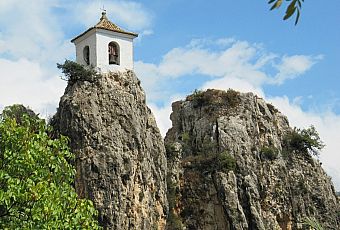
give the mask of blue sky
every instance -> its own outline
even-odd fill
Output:
[[[101,14],[100,8],[104,6],[111,21],[128,30],[139,33],[139,37],[135,42],[135,71],[140,79],[147,95],[147,100],[155,115],[163,136],[171,124],[169,118],[171,101],[182,99],[195,89],[217,88],[222,89],[234,88],[243,92],[253,91],[273,104],[288,117],[292,126],[306,127],[314,123],[326,145],[321,157],[323,166],[332,178],[338,190],[340,190],[340,133],[340,66],[340,0],[322,1],[306,1],[303,5],[302,14],[298,25],[294,27],[294,19],[283,21],[284,8],[270,12],[267,1],[225,0],[206,1],[200,0],[191,1],[177,0],[162,1],[158,0],[139,1],[89,0],[78,1],[54,0],[35,0],[34,3],[22,0],[1,0],[0,5],[0,109],[7,105],[19,103],[29,106],[44,116],[54,114],[66,83],[59,78],[60,74],[54,63],[61,62],[66,58],[74,59],[75,49],[70,40],[97,22]]]

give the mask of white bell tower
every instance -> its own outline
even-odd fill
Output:
[[[106,12],[102,12],[100,20],[97,24],[71,40],[71,42],[75,44],[76,50],[76,62],[83,65],[87,66],[91,65],[98,68],[102,73],[106,73],[110,71],[125,71],[126,69],[133,70],[133,39],[137,37],[139,34],[125,31],[107,19]]]

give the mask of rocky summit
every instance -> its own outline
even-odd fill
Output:
[[[242,230],[240,229],[262,230],[281,229],[285,230],[296,229],[310,229],[306,223],[312,221],[321,223],[324,229],[340,229],[339,217],[340,213],[339,202],[330,179],[321,167],[320,162],[309,153],[298,148],[294,145],[289,145],[288,141],[294,143],[291,134],[295,132],[289,125],[287,118],[271,105],[251,93],[242,94],[232,90],[225,91],[213,90],[208,90],[204,92],[197,91],[192,95],[188,96],[185,101],[177,101],[172,104],[173,111],[171,115],[172,127],[168,132],[165,139],[167,154],[168,171],[167,180],[168,186],[169,216],[166,229],[200,229],[204,230],[223,229]]]
[[[74,76],[69,79],[68,85],[61,99],[57,113],[52,120],[56,133],[69,136],[71,150],[75,153],[76,179],[75,184],[78,195],[92,200],[99,211],[99,222],[104,229],[169,230],[185,229],[189,230],[236,230],[309,229],[307,223],[318,222],[326,229],[340,229],[340,215],[339,200],[329,177],[325,173],[310,146],[300,144],[305,136],[290,127],[287,118],[274,107],[252,93],[242,94],[233,90],[223,91],[215,90],[197,91],[182,101],[174,102],[172,106],[173,111],[171,115],[172,127],[168,132],[164,143],[150,109],[146,106],[145,95],[135,74],[131,71],[127,71],[84,77]],[[309,130],[306,134],[311,134],[313,130]]]
[[[164,144],[152,113],[145,103],[145,95],[135,74],[131,71],[113,73],[103,74],[84,80],[70,81],[61,99],[57,113],[53,119],[53,126],[60,133],[69,137],[71,141],[71,149],[76,155],[75,163],[77,172],[75,185],[78,194],[82,197],[91,198],[99,212],[99,222],[106,229],[164,229],[167,213],[166,184],[166,161]]]

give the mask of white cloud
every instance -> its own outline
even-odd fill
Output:
[[[1,29],[0,40],[0,78],[1,82],[0,89],[0,110],[5,106],[16,103],[23,104],[30,107],[43,116],[50,115],[54,113],[60,97],[63,93],[66,83],[59,78],[56,66],[56,62],[62,62],[65,58],[69,58],[74,52],[74,47],[65,37],[61,21],[58,15],[52,11],[60,1],[54,0],[49,1],[37,0],[33,5],[30,1],[16,0],[11,1],[1,1],[0,6],[0,15],[1,19],[0,24]]]
[[[57,16],[51,13],[51,9],[55,4],[56,1],[47,1],[37,0],[33,5],[30,1],[15,0],[2,2],[2,7],[0,7],[0,15],[1,19],[0,24],[1,29],[0,44],[0,55],[6,54],[9,57],[13,59],[18,59],[24,57],[30,60],[38,60],[46,63],[46,61],[56,62],[60,60],[62,55],[69,56],[73,50],[71,44],[66,45],[63,31]],[[64,52],[60,52],[61,49]]]
[[[191,41],[187,46],[174,48],[164,55],[161,62],[158,65],[149,63],[138,62],[135,69],[137,70],[144,65],[152,66],[152,75],[167,77],[177,78],[188,75],[197,74],[201,74],[210,77],[236,78],[245,80],[257,87],[266,84],[282,84],[285,80],[294,78],[303,74],[314,65],[321,56],[307,56],[303,55],[285,56],[281,56],[271,53],[266,52],[262,47],[256,44],[250,44],[244,41],[238,41],[234,39],[225,39],[221,40],[212,41],[205,39],[196,39]],[[277,71],[274,77],[268,75],[264,69],[270,67]],[[215,49],[210,49],[214,45],[218,45],[222,42],[229,46]]]
[[[135,66],[139,77],[141,77],[146,87],[147,94],[152,96],[160,82],[170,79],[185,77],[195,74],[201,74],[207,77],[202,83],[201,89],[213,88],[224,89],[232,88],[244,92],[253,92],[273,103],[282,112],[286,115],[293,126],[306,128],[312,124],[316,127],[325,143],[326,146],[321,155],[321,160],[328,174],[331,175],[338,191],[340,189],[340,154],[337,153],[340,148],[340,143],[337,139],[340,128],[340,115],[335,114],[330,111],[322,113],[315,111],[304,111],[299,104],[303,98],[296,98],[291,101],[286,97],[267,98],[263,89],[264,84],[283,84],[286,80],[293,79],[302,75],[312,67],[322,56],[299,55],[287,56],[282,56],[264,51],[262,47],[258,45],[232,39],[224,41],[227,47],[221,50],[212,50],[213,43],[203,39],[195,39],[186,46],[172,49],[168,53],[164,55],[162,61],[158,64],[137,62]],[[163,136],[166,130],[171,126],[169,118],[171,112],[170,101],[163,106],[157,106],[151,103],[157,98],[152,98],[150,103]],[[158,87],[157,93],[165,95],[170,94],[165,90],[163,91]],[[272,74],[268,74],[267,67],[269,68],[276,73]],[[215,44],[219,45],[221,41],[217,40]],[[176,92],[175,88],[172,92]]]
[[[303,111],[299,104],[292,102],[286,97],[276,97],[267,99],[274,105],[284,114],[288,117],[290,122],[291,126],[295,126],[301,128],[306,128],[310,126],[310,125],[314,125],[319,133],[320,136],[326,145],[320,155],[320,159],[323,163],[323,166],[327,172],[333,179],[337,190],[340,190],[340,156],[339,152],[340,146],[339,138],[340,122],[340,115],[337,115],[330,111],[326,111],[322,113],[316,112],[312,110],[310,111]]]
[[[170,103],[162,107],[159,107],[154,104],[151,103],[147,105],[152,111],[155,117],[157,124],[158,127],[162,136],[165,137],[166,133],[171,126],[171,122],[169,118],[170,113],[171,115],[172,109]]]
[[[276,66],[279,71],[275,77],[272,82],[274,84],[282,84],[285,80],[290,79],[292,79],[302,74],[303,74],[313,66],[318,60],[322,59],[322,56],[315,56],[296,55],[292,56],[284,56],[282,59],[281,63]]]
[[[72,5],[74,10],[74,14],[75,18],[87,28],[93,25],[99,21],[101,9],[104,7],[107,12],[109,19],[116,23],[120,26],[126,26],[126,29],[141,31],[150,31],[150,27],[152,23],[152,14],[145,9],[142,4],[134,1],[127,1],[117,0],[115,1],[104,0],[100,1],[81,1],[76,4],[76,6]]]
[[[202,82],[203,88],[214,87],[221,89],[225,89],[233,87],[241,91],[249,90],[264,96],[262,89],[263,84],[273,84],[282,83],[288,79],[294,78],[301,75],[311,67],[320,57],[300,55],[288,56],[282,56],[268,52],[260,45],[256,44],[251,44],[245,41],[239,41],[232,38],[225,38],[216,40],[202,39],[193,39],[187,46],[174,48],[165,54],[159,64],[149,63],[145,63],[141,61],[136,62],[135,69],[144,84],[143,85],[151,96],[151,100],[155,99],[154,95],[156,90],[165,94],[169,94],[169,90],[165,91],[159,88],[159,85],[166,80],[196,75],[203,75],[207,77],[205,81]],[[274,70],[273,76],[266,71],[267,67]],[[158,98],[163,96],[157,94]],[[177,90],[173,88],[173,93]]]
[[[60,96],[62,95],[66,84],[58,76],[58,71],[55,64],[59,63],[74,56],[74,46],[65,34],[65,29],[74,27],[82,23],[86,28],[95,24],[99,20],[101,9],[104,5],[109,17],[116,20],[131,29],[141,30],[144,36],[152,34],[150,27],[152,20],[152,16],[140,3],[133,1],[84,1],[73,3],[62,0],[53,0],[49,1],[41,0],[36,0],[33,5],[31,1],[17,0],[12,0],[10,1],[0,1],[0,15],[1,19],[0,24],[1,29],[0,36],[0,77],[1,81],[0,90],[0,110],[5,106],[15,103],[20,103],[29,106],[44,115],[54,113]]]
[[[0,88],[0,110],[5,106],[15,104],[22,104],[31,108],[43,116],[50,115],[56,112],[55,110],[59,101],[60,96],[62,95],[66,85],[66,82],[62,80],[55,74],[47,73],[38,63],[30,61],[26,59],[20,59],[17,61],[11,61],[3,59],[0,59],[0,79],[1,83]]]
[[[215,80],[209,81],[206,82],[201,88],[205,90],[210,88],[224,90],[232,89],[237,90],[244,93],[248,92],[252,92],[256,94],[261,97],[264,97],[264,93],[262,89],[258,87],[256,87],[252,84],[246,80],[233,77],[226,77],[224,78],[220,78]]]

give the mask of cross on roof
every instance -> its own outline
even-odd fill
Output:
[[[103,7],[99,9],[106,13],[106,9],[105,8],[103,4]]]

